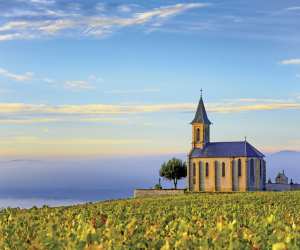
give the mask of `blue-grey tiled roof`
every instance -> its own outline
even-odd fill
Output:
[[[202,149],[196,148],[192,150],[191,155],[192,158],[203,157],[264,157],[264,155],[249,143],[244,141],[241,141],[237,142],[215,142],[206,144],[206,146]]]

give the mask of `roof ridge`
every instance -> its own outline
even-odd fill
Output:
[[[266,156],[264,154],[257,149],[250,143],[247,141],[247,144],[250,148],[251,146],[251,149],[255,151],[257,153],[263,156]]]
[[[210,142],[207,144],[216,143],[244,143],[244,141],[220,141],[216,142]]]

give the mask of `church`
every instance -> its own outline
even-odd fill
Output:
[[[210,142],[210,129],[211,123],[207,115],[201,92],[201,96],[194,119],[191,123],[192,127],[192,148],[188,155],[187,174],[187,184],[189,191],[198,192],[227,192],[238,191],[242,192],[249,191],[265,190],[266,178],[266,164],[263,154],[253,146],[245,139],[244,141],[214,142]]]

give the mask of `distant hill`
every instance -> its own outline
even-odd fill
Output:
[[[271,154],[267,154],[266,157],[268,170],[267,171],[267,176],[272,178],[272,182],[276,176],[278,172],[284,170],[286,174],[289,179],[291,178],[299,183],[300,183],[300,152],[298,151],[281,151]]]

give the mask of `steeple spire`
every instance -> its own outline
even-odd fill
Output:
[[[200,99],[195,116],[191,124],[198,123],[202,123],[208,125],[212,124],[211,123],[208,118],[205,108],[202,95],[203,94],[203,90],[202,89],[200,90],[201,94]]]

